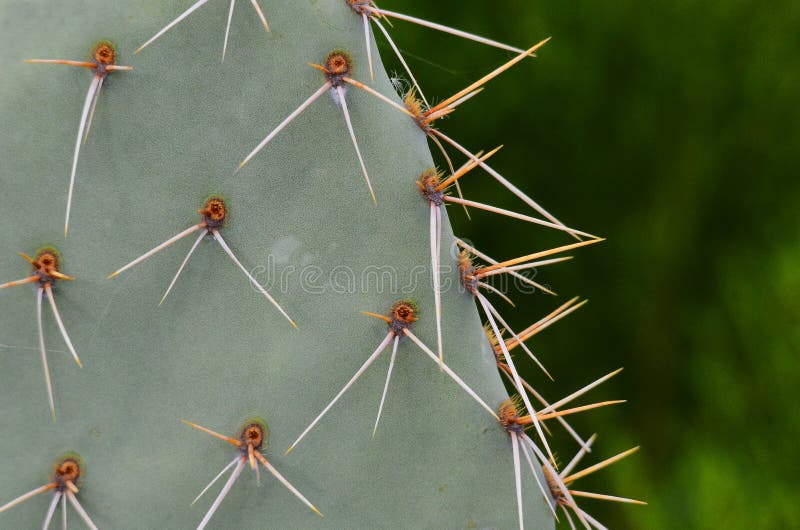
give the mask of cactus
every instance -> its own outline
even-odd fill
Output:
[[[554,528],[553,506],[572,506],[571,493],[561,491],[537,434],[529,434],[539,459],[535,482],[520,455],[529,450],[516,440],[526,426],[561,417],[555,406],[540,416],[509,410],[502,375],[513,373],[509,350],[576,307],[573,300],[546,320],[504,342],[490,311],[495,341],[487,340],[475,302],[477,283],[463,290],[458,248],[478,250],[455,239],[445,214],[438,221],[441,244],[433,247],[434,201],[421,176],[438,179],[422,122],[387,105],[404,106],[382,65],[369,25],[395,13],[352,0],[250,2],[198,2],[192,12],[162,36],[157,32],[192,4],[141,0],[113,6],[96,0],[55,2],[34,1],[2,3],[0,107],[2,118],[0,182],[7,204],[0,233],[0,277],[23,278],[26,285],[0,290],[0,385],[3,395],[0,498],[0,527],[27,528],[66,514],[67,498],[88,527],[112,528],[284,528],[511,527]],[[377,359],[291,454],[283,453],[368,358]],[[320,97],[242,168],[245,155],[315,90]],[[331,50],[344,50],[352,85],[324,62]],[[25,64],[22,59],[53,58],[87,62],[87,69]],[[164,241],[164,249],[111,279],[107,275]],[[193,499],[222,468],[233,473],[194,504]],[[431,274],[431,251],[440,248],[441,289]],[[396,301],[409,298],[413,312],[398,318]],[[480,165],[488,158],[469,154],[473,162],[448,185]],[[441,117],[474,92],[472,88],[433,117]],[[39,341],[45,342],[47,386],[43,380]],[[550,216],[543,224],[581,236]],[[370,354],[378,343],[393,346],[391,355]],[[552,499],[544,499],[536,482],[553,486]],[[234,448],[199,434],[191,426],[231,443]],[[382,387],[380,427],[374,417]],[[194,243],[171,236],[197,234]],[[324,63],[324,75],[307,63]],[[61,230],[66,206],[69,232]],[[522,388],[514,374],[508,388]],[[55,491],[47,502],[35,494]],[[52,245],[58,254],[36,251]],[[363,188],[364,174],[374,203]],[[81,457],[60,457],[68,449]]]

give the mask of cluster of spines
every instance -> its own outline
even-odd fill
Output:
[[[540,422],[557,417],[574,434],[562,416],[619,402],[605,402],[564,410],[558,409],[614,374],[605,377],[552,405],[547,404],[528,383],[520,378],[509,353],[513,347],[521,346],[550,377],[543,365],[525,345],[525,340],[583,304],[572,306],[519,334],[514,332],[480,290],[484,289],[512,301],[484,280],[490,275],[505,273],[532,281],[517,271],[563,261],[564,257],[535,261],[539,258],[601,241],[593,235],[567,227],[485,163],[500,147],[486,154],[473,153],[434,127],[435,121],[452,113],[461,104],[482,91],[484,84],[537,50],[550,39],[545,39],[526,51],[450,28],[379,8],[370,0],[344,0],[349,7],[363,18],[368,54],[370,49],[370,20],[384,34],[413,82],[401,105],[367,85],[352,78],[352,63],[346,50],[334,50],[327,55],[322,65],[312,65],[324,73],[326,82],[267,136],[239,165],[240,170],[283,129],[317,99],[329,91],[342,109],[348,131],[373,201],[377,206],[377,199],[358,145],[347,107],[345,90],[348,85],[362,89],[411,117],[425,135],[432,140],[444,157],[450,172],[449,177],[433,168],[419,176],[417,183],[424,199],[430,203],[431,270],[434,277],[435,311],[438,356],[409,329],[418,318],[419,309],[413,301],[405,300],[395,303],[387,315],[365,313],[386,321],[389,327],[386,337],[357,373],[289,449],[288,454],[389,344],[393,343],[392,356],[373,434],[377,428],[387,391],[400,338],[408,337],[499,422],[512,438],[518,499],[519,521],[522,528],[522,500],[520,494],[519,451],[524,454],[533,470],[533,460],[539,459],[552,498],[547,501],[571,508],[583,524],[604,528],[578,507],[566,483],[586,475],[588,470],[567,477],[558,472]],[[462,286],[476,298],[488,322],[489,338],[498,358],[498,368],[508,377],[519,396],[501,404],[496,413],[445,364],[442,345],[439,271],[441,247],[441,208],[447,202],[482,209],[566,232],[577,239],[588,240],[498,263],[463,243],[458,265]],[[380,20],[390,17],[413,22],[518,53],[514,58],[436,106],[430,106],[402,56]],[[103,82],[110,72],[133,69],[116,65],[117,53],[112,44],[104,41],[95,46],[91,61],[33,60],[29,62],[64,64],[92,68],[94,75],[83,107],[71,172],[65,227],[66,235],[81,143],[86,141]],[[227,206],[221,197],[211,197],[199,212],[204,220],[156,247],[111,275],[115,276],[189,234],[201,231],[162,299],[166,298],[195,248],[206,235],[213,237],[260,292],[296,327],[294,321],[258,283],[231,251],[219,232],[224,224]],[[318,510],[272,468],[259,452],[269,433],[265,423],[255,420],[244,425],[239,440],[225,437],[195,424],[187,423],[237,446],[242,453],[222,472],[236,465],[230,478],[199,528],[206,525],[248,460],[254,470],[256,458],[300,499],[319,514]],[[464,199],[458,180],[478,165],[547,220],[541,219]],[[46,292],[65,341],[80,366],[80,362],[55,305],[50,285],[57,279],[74,279],[59,272],[57,253],[41,250],[34,259],[23,255],[34,266],[34,275],[24,280],[2,284],[0,288],[26,283],[40,283],[38,313],[41,347],[53,416],[55,412],[41,329],[41,293]],[[90,526],[95,527],[75,499],[77,475],[75,481],[62,480],[58,467],[52,484],[25,495],[0,508],[1,512],[38,493],[54,488],[58,491],[45,520],[48,524],[59,499],[70,499]],[[138,49],[150,44],[207,1],[200,0]],[[463,167],[456,169],[442,142],[446,143],[468,158]],[[535,426],[544,448],[544,452],[524,433],[528,426]],[[223,48],[224,61],[234,3],[231,1]],[[532,393],[546,406],[537,413],[527,396]],[[250,0],[268,32],[269,27],[257,0]],[[594,437],[585,443],[575,434],[581,445],[580,456],[588,452]],[[472,254],[490,262],[489,266],[475,267]],[[593,471],[627,455],[630,451],[588,469]],[[61,460],[58,465],[75,464],[79,474],[83,464],[75,460]],[[247,434],[260,428],[261,436],[256,444]],[[446,192],[450,185],[456,185],[459,197],[452,197]],[[630,501],[596,494],[585,494],[596,498]],[[522,405],[528,410],[528,415],[521,415]],[[505,331],[511,335],[510,339],[502,338]],[[372,56],[368,60],[372,76]],[[220,477],[221,472],[203,492]]]

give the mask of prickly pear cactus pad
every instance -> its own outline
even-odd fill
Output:
[[[345,0],[261,0],[257,5],[210,0],[134,56],[134,51],[192,5],[191,1],[134,0],[118,4],[92,0],[1,2],[0,9],[0,188],[4,197],[0,235],[0,282],[35,276],[29,283],[0,290],[1,505],[48,483],[48,491],[0,512],[0,528],[37,528],[61,498],[77,502],[98,528],[332,528],[512,528],[520,526],[511,437],[493,414],[509,394],[498,371],[497,353],[486,337],[473,295],[460,288],[457,246],[446,214],[441,221],[441,336],[445,369],[408,336],[361,312],[387,315],[397,300],[414,299],[419,318],[406,328],[434,353],[437,349],[428,204],[415,181],[434,164],[424,132],[412,119],[367,92],[344,84],[345,104],[327,90],[239,170],[240,162],[279,124],[331,77],[308,65],[321,64],[332,49],[348,52],[351,76],[401,105],[370,37],[374,79],[370,79],[362,19]],[[556,522],[523,459],[522,513],[527,528],[552,529]],[[128,72],[25,62],[26,58],[90,62],[99,41],[113,43],[116,65],[132,67]],[[396,356],[391,344],[288,455],[284,453],[385,339],[397,337]],[[19,257],[46,246],[58,249],[59,271],[75,280],[48,275]],[[76,164],[68,235],[63,231],[68,191],[82,111],[92,117]],[[71,487],[53,467],[68,450],[81,456],[80,482]],[[54,403],[51,415],[40,352],[37,296]],[[113,272],[193,226],[192,233],[110,279]],[[378,429],[372,433],[391,360],[393,367]],[[196,502],[191,502],[226,465],[231,469]],[[365,168],[361,167],[343,112],[345,105]],[[83,366],[77,365],[63,337],[68,336]],[[490,413],[464,390],[467,386],[489,406]],[[364,177],[366,170],[374,190],[374,204]],[[179,268],[182,273],[159,305]],[[498,52],[498,63],[508,60],[509,52]],[[533,466],[543,482],[542,462]],[[90,86],[99,94],[92,108]]]

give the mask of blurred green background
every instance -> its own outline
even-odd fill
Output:
[[[800,327],[800,183],[797,178],[800,112],[800,5],[795,1],[727,1],[507,2],[384,0],[382,7],[445,23],[523,47],[553,35],[538,59],[522,62],[439,126],[474,151],[505,144],[491,164],[569,225],[608,237],[604,244],[576,252],[574,261],[540,270],[538,278],[559,291],[558,299],[539,294],[516,298],[518,308],[503,313],[521,329],[575,294],[590,298],[590,304],[533,340],[536,352],[556,377],[555,385],[533,371],[527,375],[553,399],[622,365],[626,370],[591,397],[629,399],[626,405],[589,414],[573,422],[585,434],[597,431],[596,460],[641,443],[641,452],[579,484],[582,489],[645,499],[648,507],[622,506],[586,501],[587,510],[611,528],[683,529],[800,529],[800,499],[795,452],[800,435]],[[392,32],[429,96],[440,100],[507,60],[512,55],[397,21]],[[501,260],[570,240],[486,213],[467,221],[461,209],[449,209],[457,232]],[[527,213],[526,206],[478,169],[464,179],[465,196]],[[574,452],[574,444],[564,443],[558,453],[564,461]],[[379,37],[383,57],[391,65],[390,51]]]

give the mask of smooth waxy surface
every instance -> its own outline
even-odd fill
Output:
[[[272,433],[264,456],[326,515],[321,520],[265,474],[260,486],[247,470],[212,519],[211,527],[460,528],[511,528],[517,525],[511,446],[500,426],[407,340],[402,342],[377,437],[370,437],[389,359],[388,350],[289,457],[282,453],[350,377],[385,335],[386,324],[358,313],[363,310],[383,313],[399,298],[415,297],[423,312],[413,331],[435,350],[427,207],[413,181],[432,163],[424,136],[408,118],[366,94],[349,88],[347,104],[379,205],[372,204],[341,111],[326,94],[239,172],[235,167],[266,134],[325,81],[307,62],[320,62],[333,47],[350,50],[355,64],[354,77],[392,96],[389,80],[377,60],[375,83],[369,83],[361,22],[342,2],[261,1],[272,30],[266,34],[249,2],[236,4],[226,61],[220,64],[228,1],[211,1],[135,57],[131,52],[189,6],[189,2],[134,1],[112,6],[102,1],[0,2],[0,187],[4,196],[0,236],[0,281],[24,276],[29,269],[16,255],[52,243],[62,252],[64,272],[78,279],[54,287],[59,309],[85,367],[80,370],[69,357],[51,313],[45,308],[45,331],[56,402],[57,422],[50,419],[36,337],[34,287],[24,286],[0,292],[0,388],[2,399],[0,504],[45,482],[55,457],[70,448],[85,458],[86,472],[78,498],[100,528],[193,528],[202,518],[221,482],[193,507],[189,502],[234,455],[235,448],[181,424],[185,418],[234,437],[243,420],[255,414],[265,417]],[[471,297],[457,290],[452,234],[446,220],[441,253],[444,268],[443,323],[445,361],[493,407],[506,397]],[[199,220],[195,212],[212,192],[226,197],[231,215],[222,234],[237,256],[300,326],[298,332],[256,291],[214,241],[203,240],[164,305],[157,304],[191,244],[191,236],[110,281],[106,275]],[[110,39],[118,46],[119,62],[135,70],[111,74],[102,90],[91,131],[79,161],[69,238],[62,237],[69,171],[81,107],[93,74],[86,69],[23,63],[26,58],[86,59],[94,41]],[[49,499],[37,498],[0,515],[0,527],[21,528],[40,525]],[[529,477],[526,481],[526,524],[530,529],[552,527],[551,517]]]

